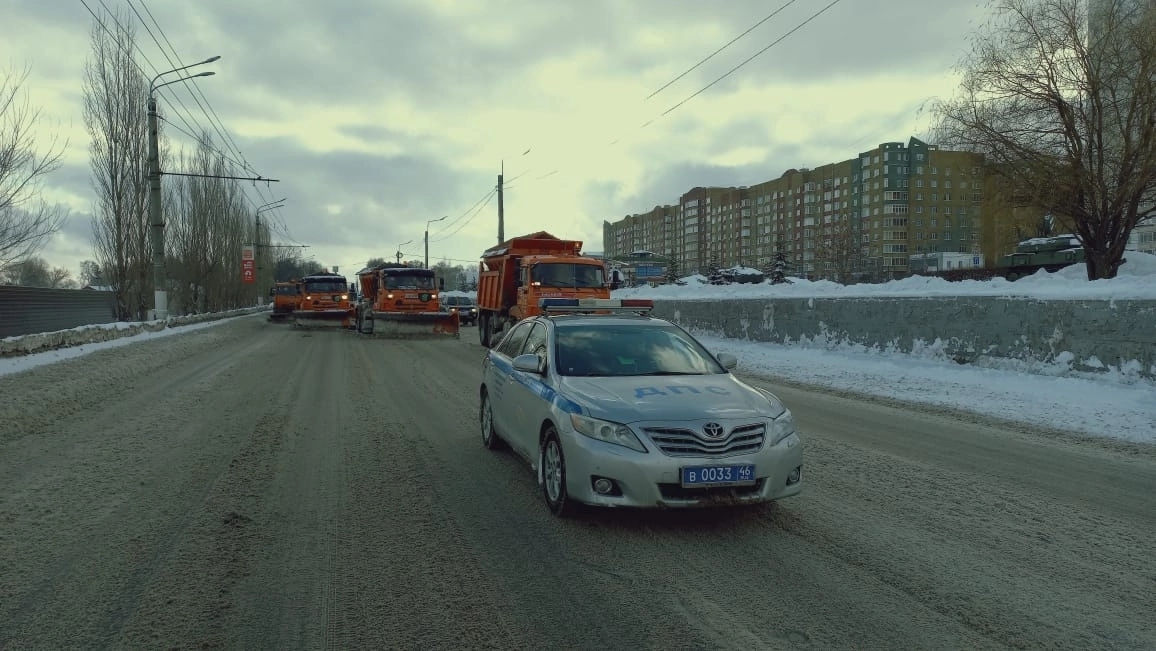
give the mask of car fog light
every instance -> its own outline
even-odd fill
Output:
[[[594,490],[598,493],[604,495],[610,493],[613,489],[613,483],[610,479],[604,478],[597,478],[593,484]]]
[[[799,482],[801,478],[801,465],[793,469],[788,476],[786,484],[788,485],[792,485]]]

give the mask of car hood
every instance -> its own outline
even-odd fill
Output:
[[[740,382],[731,374],[707,375],[636,376],[628,377],[564,377],[565,395],[586,408],[593,417],[624,423],[639,421],[744,418],[777,416],[782,408],[760,392]]]

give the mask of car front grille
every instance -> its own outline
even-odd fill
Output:
[[[762,422],[734,427],[725,437],[715,440],[710,440],[690,429],[682,428],[643,428],[645,432],[665,455],[677,457],[723,457],[754,452],[762,448],[766,435],[766,426]]]

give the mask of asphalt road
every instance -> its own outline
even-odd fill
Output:
[[[803,495],[763,508],[687,512],[593,511],[565,521],[548,514],[529,469],[511,455],[484,450],[476,423],[481,349],[471,327],[456,341],[382,341],[343,331],[304,332],[249,316],[215,327],[101,352],[0,380],[0,649],[141,647],[264,648],[744,648],[1156,648],[1156,452],[1149,448],[1096,444],[960,415],[782,386],[761,379],[791,406],[805,436],[806,484]]]

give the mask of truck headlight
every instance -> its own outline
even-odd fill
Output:
[[[570,418],[574,430],[588,437],[614,444],[623,446],[636,451],[645,453],[646,449],[630,428],[621,424],[571,413]]]

